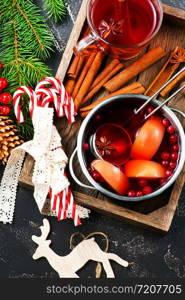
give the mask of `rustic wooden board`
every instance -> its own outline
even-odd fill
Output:
[[[77,203],[113,217],[138,225],[163,232],[168,232],[173,218],[184,183],[185,177],[185,167],[181,174],[176,181],[173,187],[164,192],[163,194],[155,198],[137,203],[127,203],[108,198],[97,191],[86,190],[78,186],[77,187],[71,179],[75,197]],[[162,27],[159,33],[151,43],[147,50],[152,47],[158,45],[163,46],[167,52],[175,48],[177,45],[185,47],[184,37],[185,35],[185,12],[179,9],[163,5],[165,17]],[[79,38],[85,22],[86,20],[86,0],[84,0],[80,10],[74,27],[72,31],[61,62],[56,75],[59,79],[64,80],[66,72],[68,68],[73,55],[73,48]],[[71,126],[70,127],[64,119],[59,119],[55,122],[62,138],[62,142],[65,147],[67,155],[70,156],[76,144],[76,139],[82,120],[80,119]],[[164,59],[152,66],[136,78],[139,81],[147,88],[156,75],[167,58],[166,56]],[[27,156],[20,178],[20,184],[29,187],[33,187],[32,183],[33,159],[29,156]],[[185,111],[184,100],[183,96],[180,95],[169,105],[182,110]],[[82,181],[87,183],[76,159],[75,164],[75,168],[77,175]]]

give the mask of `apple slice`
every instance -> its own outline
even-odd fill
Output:
[[[165,176],[165,169],[162,165],[158,163],[153,161],[141,160],[129,160],[131,161],[127,162],[124,168],[125,174],[127,177],[136,178],[157,179],[166,177]]]
[[[95,160],[91,163],[91,167],[96,170],[111,187],[113,189],[119,194],[124,195],[127,190],[128,190],[129,186],[129,181],[127,177],[125,175],[119,168],[108,162],[104,160],[97,160],[99,159]]]
[[[160,117],[154,116],[147,120],[144,124],[139,130],[135,140],[132,146],[131,154],[131,158],[136,159],[143,159],[150,160],[155,154],[158,150],[164,136],[165,130],[165,128]]]

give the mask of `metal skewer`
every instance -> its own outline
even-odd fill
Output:
[[[184,85],[181,87],[176,91],[168,98],[162,103],[154,109],[151,113],[146,116],[145,117],[144,119],[146,120],[152,116],[154,114],[168,102],[174,97],[182,90],[185,88],[185,85]]]
[[[136,110],[134,112],[135,115],[139,113],[144,107],[160,93],[163,89],[175,79],[184,71],[185,71],[185,67],[184,67],[178,72],[168,81],[151,97],[140,107]],[[164,105],[180,92],[181,90],[185,88],[185,86],[184,86],[179,89],[167,99],[151,113],[147,116],[146,116],[145,120],[146,119],[149,117]]]

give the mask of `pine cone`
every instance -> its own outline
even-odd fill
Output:
[[[10,155],[12,150],[16,147],[20,145],[24,142],[22,138],[20,137],[18,133],[18,129],[16,125],[14,125],[13,121],[7,116],[0,116],[0,164],[6,164]]]

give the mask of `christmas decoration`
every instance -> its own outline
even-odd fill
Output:
[[[54,22],[58,22],[63,19],[66,15],[67,14],[67,10],[66,8],[63,0],[43,0],[43,4],[45,11],[46,11],[49,18],[53,19]]]
[[[14,148],[20,145],[24,142],[22,138],[19,136],[17,126],[14,125],[12,120],[9,117],[5,116],[0,116],[0,164],[6,164],[11,153]]]
[[[82,268],[90,259],[97,262],[102,263],[104,269],[108,278],[115,278],[115,276],[110,263],[109,260],[112,260],[124,267],[128,267],[129,263],[121,258],[117,255],[113,253],[107,253],[101,250],[100,246],[96,242],[94,238],[85,239],[72,250],[68,255],[64,256],[60,256],[55,253],[50,247],[51,241],[47,240],[50,230],[50,224],[48,220],[44,218],[43,222],[43,226],[40,227],[41,232],[41,236],[37,236],[33,235],[32,239],[38,246],[33,256],[33,259],[36,260],[42,257],[45,257],[54,270],[57,272],[60,278],[79,278],[76,272]]]
[[[75,204],[72,192],[69,186],[70,185],[65,172],[65,168],[68,160],[61,143],[61,138],[56,128],[53,124],[53,119],[54,109],[49,106],[54,105],[58,116],[61,117],[65,115],[70,123],[74,122],[75,111],[73,102],[71,98],[65,90],[61,82],[57,79],[49,77],[41,81],[36,87],[35,91],[28,87],[22,87],[18,88],[13,97],[13,103],[16,116],[19,122],[24,122],[24,117],[21,110],[20,101],[22,95],[26,93],[30,100],[29,111],[32,118],[34,129],[34,135],[33,140],[27,142],[13,150],[5,169],[0,188],[0,221],[11,223],[13,219],[14,206],[15,206],[16,191],[18,180],[25,154],[28,153],[34,158],[35,163],[32,181],[34,185],[34,197],[41,213],[49,215],[56,215],[60,221],[70,216],[76,225],[80,225],[80,217],[84,217],[88,216],[88,210],[79,207]],[[50,201],[46,200],[49,192]]]
[[[44,22],[45,20],[36,5],[29,0],[8,0],[6,1],[1,1],[0,6],[0,20],[1,36],[2,42],[0,46],[0,55],[1,59],[4,63],[4,67],[2,73],[3,77],[8,78],[9,84],[10,92],[14,92],[18,86],[25,85],[34,86],[37,82],[39,80],[50,74],[48,67],[38,59],[44,59],[49,57],[49,52],[53,45],[53,37],[49,28]]]
[[[46,64],[41,61],[41,59],[45,59],[49,57],[54,44],[54,38],[49,27],[45,22],[45,17],[40,12],[37,6],[29,0],[8,0],[4,1],[0,1],[0,24],[1,34],[0,55],[0,60],[2,60],[4,65],[0,65],[0,69],[2,69],[2,76],[8,79],[9,85],[8,91],[12,93],[20,86],[29,86],[34,87],[38,81],[47,76],[51,75],[51,72]],[[29,109],[29,104],[26,96],[21,98],[25,123],[18,126],[20,131],[26,140],[32,139],[33,134],[33,128],[31,120],[28,113]],[[61,14],[61,4],[59,7],[56,0],[52,7],[52,11],[55,17]],[[5,87],[6,82],[2,82],[0,77],[0,90]],[[55,12],[55,8],[60,8],[58,13]],[[47,4],[47,7],[51,9],[51,5]]]

